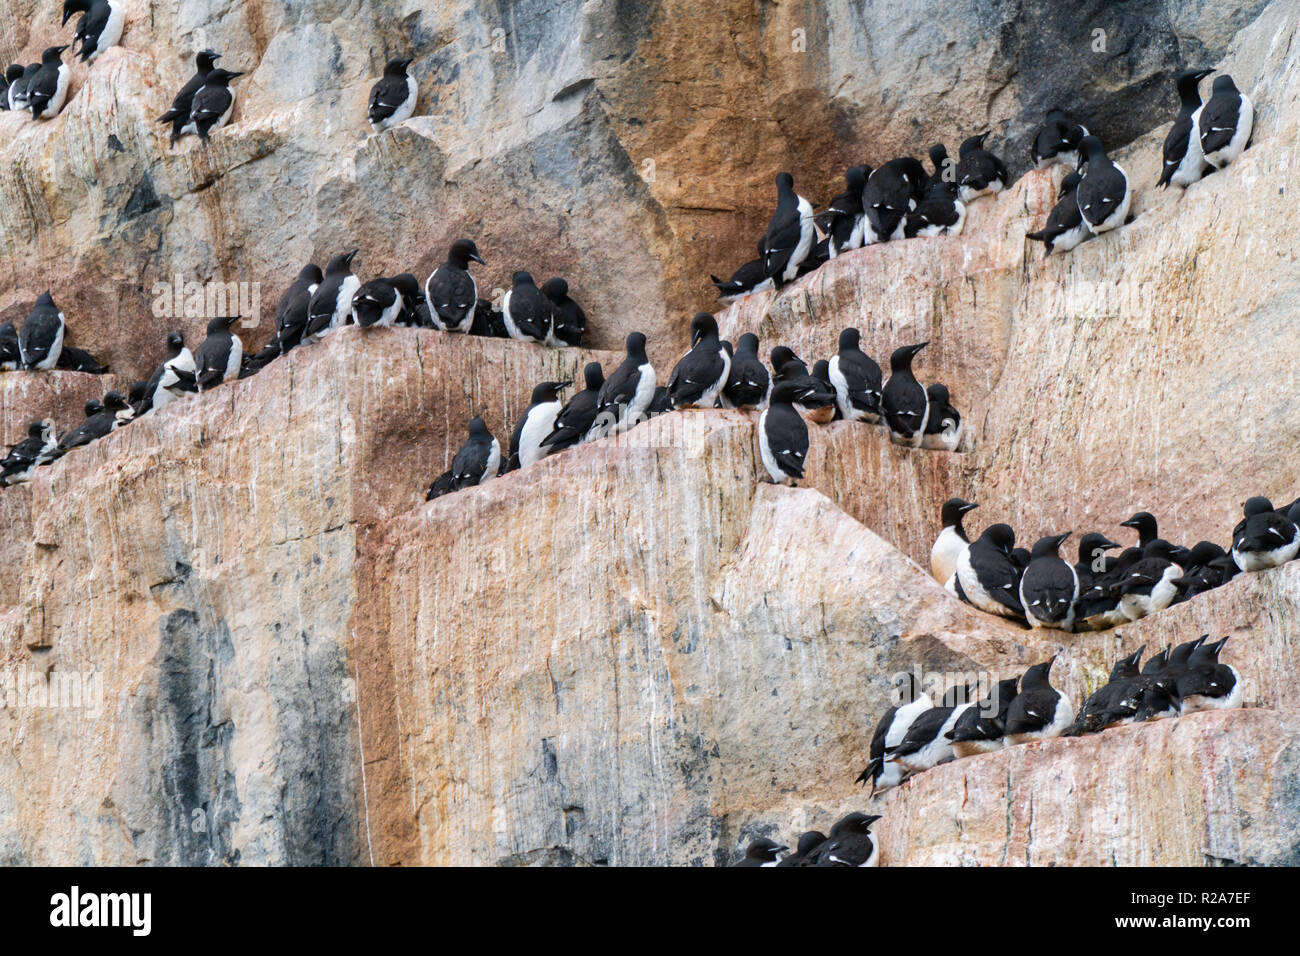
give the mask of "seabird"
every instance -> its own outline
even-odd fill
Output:
[[[733,866],[737,868],[754,867],[777,867],[780,858],[779,854],[785,851],[789,848],[766,838],[755,839],[750,843],[743,858]]]
[[[1156,518],[1150,512],[1142,511],[1136,513],[1122,523],[1121,527],[1131,528],[1137,531],[1139,535],[1138,547],[1143,549],[1158,538],[1158,526]]]
[[[966,204],[954,195],[948,184],[940,182],[928,185],[919,206],[907,215],[904,226],[904,238],[943,236],[957,236],[961,234],[966,216]]]
[[[772,389],[768,406],[760,416],[758,431],[760,459],[772,482],[779,484],[791,483],[804,477],[804,468],[809,447],[809,436],[807,426],[793,405],[806,395],[808,387],[798,382],[778,382]]]
[[[890,707],[876,725],[869,747],[869,762],[854,782],[865,784],[871,782],[871,794],[899,785],[903,779],[901,765],[885,761],[885,752],[901,744],[912,724],[920,714],[933,708],[934,704],[915,675],[907,673],[904,684],[898,688],[900,696],[899,702]]]
[[[1163,144],[1163,167],[1157,186],[1163,188],[1171,183],[1184,188],[1203,177],[1206,167],[1199,134],[1193,119],[1200,110],[1202,103],[1199,93],[1199,82],[1214,71],[1209,69],[1188,69],[1177,74],[1175,84],[1180,100],[1179,112]]]
[[[1254,497],[1245,502],[1243,521],[1234,529],[1231,555],[1236,565],[1244,572],[1254,572],[1279,566],[1295,558],[1300,546],[1300,529],[1285,515],[1275,510],[1268,498]]]
[[[61,61],[61,54],[69,47],[65,45],[47,48],[43,53],[41,66],[26,86],[27,107],[31,110],[33,119],[49,119],[58,115],[66,100],[70,83],[71,72],[68,66]]]
[[[597,402],[597,416],[587,440],[592,441],[611,433],[623,433],[637,424],[646,416],[656,392],[656,374],[646,355],[646,338],[641,332],[632,332],[626,337],[626,358],[601,387]]]
[[[7,455],[0,464],[0,486],[8,486],[29,481],[37,467],[51,460],[57,447],[57,442],[52,423],[45,421],[30,422],[26,438],[11,447]]]
[[[514,273],[512,289],[503,298],[502,313],[509,336],[514,339],[526,342],[542,343],[547,341],[552,328],[552,305],[537,287],[530,273],[521,270]]]
[[[125,7],[122,0],[64,0],[62,24],[64,26],[74,13],[83,13],[76,27],[76,38],[81,40],[80,58],[82,62],[93,62],[101,53],[120,42],[123,33],[125,20]]]
[[[905,228],[904,219],[916,206],[928,177],[919,161],[910,156],[889,160],[870,174],[863,192],[863,204],[866,223],[864,230],[864,244],[904,238]]]
[[[18,334],[12,322],[5,322],[0,327],[0,371],[13,371],[18,369],[22,363]]]
[[[1186,670],[1176,678],[1177,696],[1180,702],[1180,713],[1184,715],[1208,709],[1232,709],[1242,706],[1243,684],[1239,673],[1233,666],[1219,663],[1219,655],[1229,638],[1224,637],[1221,641],[1201,644],[1194,648],[1188,657]]]
[[[185,126],[189,123],[194,96],[202,86],[214,67],[216,61],[221,55],[209,49],[198,53],[196,57],[196,73],[181,89],[174,98],[170,109],[158,118],[157,122],[172,124],[170,142],[173,146],[181,136]]]
[[[811,854],[806,865],[822,867],[874,867],[878,864],[879,848],[870,835],[870,827],[882,817],[855,812],[847,815],[834,824],[826,841]]]
[[[955,497],[947,500],[941,508],[941,516],[942,528],[932,547],[930,557],[932,575],[940,584],[946,584],[956,572],[959,557],[971,544],[962,524],[964,516],[978,507],[976,503],[966,501],[960,498]]]
[[[867,177],[867,166],[855,166],[845,172],[846,190],[833,199],[828,210],[828,256],[833,259],[842,252],[859,248],[863,245],[864,215],[862,200]]]
[[[1008,710],[1005,737],[1008,744],[1013,745],[1059,736],[1073,722],[1073,709],[1068,699],[1051,686],[1049,677],[1051,668],[1056,658],[1054,656],[1047,661],[1030,667],[1021,678],[1020,691]]]
[[[776,178],[778,197],[777,206],[763,239],[760,249],[764,262],[764,274],[778,284],[792,281],[797,275],[799,267],[808,256],[815,239],[812,205],[808,201],[795,193],[792,176],[787,172],[781,172]]]
[[[761,257],[743,264],[735,271],[729,280],[724,281],[711,274],[710,279],[718,290],[718,299],[729,302],[751,293],[771,290],[774,286],[773,280],[767,275],[765,258]]]
[[[998,157],[984,147],[984,142],[990,133],[986,132],[966,139],[960,146],[956,178],[958,185],[958,198],[964,203],[968,204],[980,196],[998,194],[1010,182],[1005,165]]]
[[[928,407],[926,424],[921,443],[922,449],[955,451],[960,443],[963,425],[960,414],[951,403],[948,388],[942,384],[936,383],[927,387]]]
[[[529,405],[517,422],[511,437],[507,471],[525,467],[547,456],[553,450],[542,442],[551,434],[563,405],[558,396],[559,392],[570,385],[572,381],[553,381],[541,383],[534,387]]]
[[[1141,704],[1144,688],[1148,682],[1140,673],[1138,663],[1145,646],[1113,664],[1108,683],[1095,691],[1087,698],[1070,727],[1063,731],[1062,736],[1072,737],[1095,733],[1110,726],[1133,722]]]
[[[1093,234],[1098,235],[1122,225],[1128,216],[1132,194],[1127,176],[1122,168],[1108,157],[1099,138],[1090,134],[1081,141],[1080,147],[1087,157],[1086,166],[1076,192],[1077,201],[1084,222]]]
[[[389,278],[378,278],[359,286],[351,300],[351,316],[354,323],[362,327],[392,327],[407,307],[407,302],[423,296],[413,275],[405,273]]]
[[[445,262],[430,274],[424,287],[430,308],[430,316],[436,328],[443,331],[468,332],[473,324],[478,298],[476,281],[468,270],[469,262],[484,263],[474,242],[468,239],[458,239],[450,248]]]
[[[1024,620],[1024,609],[1019,597],[1020,570],[1012,560],[1011,555],[1015,541],[1014,532],[1009,525],[1000,522],[989,527],[958,557],[956,577],[962,592],[970,603],[985,612],[1018,620]]]
[[[24,321],[18,336],[18,344],[23,370],[50,370],[56,367],[61,353],[66,332],[66,319],[53,301],[48,289],[37,299],[31,312]]]
[[[300,344],[309,321],[309,308],[312,296],[323,279],[322,271],[314,263],[304,266],[277,305],[274,318],[277,338],[281,354],[285,354]]]
[[[1131,622],[1150,614],[1167,608],[1178,591],[1173,581],[1181,575],[1182,570],[1173,560],[1175,549],[1173,545],[1162,539],[1156,539],[1143,548],[1143,558],[1126,570],[1122,578],[1120,609]]]
[[[1053,108],[1048,111],[1045,121],[1036,132],[1031,148],[1031,157],[1036,169],[1043,169],[1058,162],[1077,168],[1080,164],[1079,142],[1089,133],[1085,127],[1070,120],[1060,108]]]
[[[182,135],[197,134],[205,144],[211,133],[224,126],[229,120],[233,111],[235,95],[229,84],[232,80],[244,75],[242,71],[231,72],[221,68],[213,68],[204,78],[203,84],[193,96],[189,121],[182,129]]]
[[[126,398],[117,391],[110,391],[104,395],[103,403],[87,403],[87,417],[80,426],[65,435],[60,441],[53,458],[61,457],[73,448],[82,447],[110,433],[118,424],[117,413],[130,408]]]
[[[675,409],[698,407],[713,408],[727,382],[730,370],[731,358],[721,346],[716,320],[708,312],[698,312],[691,321],[692,348],[677,364],[672,371],[668,384],[670,402]]]
[[[743,333],[738,341],[731,362],[727,383],[723,391],[723,402],[726,407],[741,409],[756,409],[765,401],[771,384],[768,370],[758,355],[759,340],[754,333]]]
[[[545,343],[554,347],[580,347],[586,326],[586,315],[581,306],[570,297],[568,282],[562,278],[554,277],[545,282],[541,291],[551,305],[552,324]]]
[[[231,331],[239,316],[217,317],[207,324],[207,336],[194,353],[195,373],[194,378],[200,392],[211,389],[224,382],[237,379],[242,365],[243,347],[240,338]]]
[[[1238,90],[1230,76],[1222,74],[1213,80],[1211,97],[1199,111],[1196,128],[1205,160],[1215,168],[1222,169],[1239,157],[1248,145],[1253,127],[1254,108],[1250,99]]]
[[[1031,552],[1031,559],[1021,579],[1019,590],[1020,601],[1031,628],[1052,628],[1068,632],[1072,630],[1076,601],[1079,595],[1079,580],[1076,570],[1058,554],[1060,546],[1070,535],[1066,533],[1039,538]]]
[[[88,351],[65,344],[61,350],[56,366],[58,369],[82,372],[99,375],[108,372],[108,366],[102,364]]]
[[[489,432],[482,418],[477,416],[470,421],[468,439],[455,456],[452,463],[452,483],[456,490],[484,483],[496,477],[501,463],[500,444]]]
[[[912,723],[902,741],[896,746],[885,750],[886,762],[901,764],[903,778],[925,771],[955,758],[950,734],[961,715],[976,704],[973,687],[957,685],[949,689],[939,706],[922,711]]]
[[[1070,251],[1088,238],[1092,234],[1084,221],[1077,197],[1077,190],[1083,175],[1076,171],[1068,174],[1063,178],[1058,195],[1058,200],[1051,212],[1043,229],[1026,234],[1027,239],[1044,242],[1046,247],[1044,258],[1058,250],[1062,252]]]
[[[604,381],[603,371],[599,362],[589,362],[584,369],[585,388],[574,395],[557,415],[551,431],[541,442],[541,446],[553,453],[575,446],[583,442],[596,419],[598,395]]]
[[[1017,696],[1019,676],[1000,680],[990,691],[988,695],[973,706],[964,710],[947,733],[955,757],[960,758],[1000,750],[1005,746],[1004,737],[1007,717],[1011,704]]]
[[[819,831],[807,831],[800,836],[797,842],[795,852],[786,857],[778,863],[778,867],[794,867],[808,865],[806,862],[810,857],[827,839],[826,835]]]
[[[914,357],[927,345],[928,341],[894,350],[890,360],[891,375],[882,392],[881,406],[883,417],[889,429],[891,438],[895,443],[920,448],[928,421],[929,399],[926,389],[915,379],[911,366]]]
[[[368,108],[368,120],[374,132],[382,132],[408,119],[413,113],[417,104],[418,94],[416,80],[407,72],[413,58],[391,60],[386,65],[382,77],[371,89]]]
[[[849,421],[865,421],[876,424],[880,420],[883,385],[881,369],[875,361],[860,348],[860,331],[852,327],[843,329],[839,336],[839,351],[829,361],[829,378],[835,392],[837,405],[842,418]]]
[[[351,300],[361,284],[360,279],[351,273],[351,264],[359,249],[355,249],[348,253],[335,256],[328,261],[323,279],[312,293],[308,307],[308,323],[302,338],[303,343],[320,340],[330,332],[344,325],[351,313]]]

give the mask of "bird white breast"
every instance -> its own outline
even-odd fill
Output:
[[[949,418],[945,418],[942,424],[942,431],[937,433],[923,434],[921,447],[930,450],[937,450],[954,451],[960,442],[962,431],[962,422]]]
[[[1126,173],[1117,163],[1113,163],[1115,169],[1120,173],[1124,180],[1124,194],[1118,207],[1101,223],[1090,227],[1093,234],[1099,234],[1113,229],[1124,223],[1127,217],[1131,202],[1132,194]],[[1085,217],[1084,224],[1088,223]]]
[[[45,119],[53,118],[61,111],[67,96],[70,80],[70,68],[65,64],[60,64],[57,75],[56,88],[40,118]]]
[[[230,351],[228,355],[223,381],[231,381],[238,377],[241,367],[243,352],[242,342],[237,335],[232,334]]]
[[[1214,153],[1205,155],[1205,160],[1217,168],[1221,169],[1239,157],[1247,145],[1253,128],[1253,104],[1243,92],[1240,96],[1239,111],[1233,136],[1227,145]],[[1199,132],[1199,124],[1193,129]]]
[[[404,121],[412,116],[418,99],[418,89],[414,77],[407,75],[407,95],[404,101],[397,108],[391,116],[372,125],[376,131],[384,131]]]
[[[125,14],[124,7],[114,3],[110,3],[110,13],[103,30],[97,40],[95,52],[88,58],[88,62],[94,62],[106,49],[119,43],[124,30]]]
[[[718,354],[723,363],[723,369],[721,375],[714,384],[703,392],[696,405],[703,408],[712,408],[716,406],[720,394],[728,381],[731,364],[731,360],[724,349],[720,349]]]
[[[647,411],[654,397],[656,386],[656,375],[652,366],[648,362],[638,367],[639,374],[637,387],[629,404],[623,411],[617,427],[617,433],[625,432],[644,419]]]
[[[547,456],[550,448],[541,446],[541,442],[548,436],[553,429],[556,417],[562,408],[562,403],[554,401],[537,405],[528,414],[521,432],[518,450],[518,455],[520,467],[525,467]]]
[[[1086,225],[1082,222],[1077,226],[1066,231],[1052,241],[1052,252],[1067,252],[1076,247],[1091,235],[1090,231]]]
[[[853,421],[859,420],[864,414],[855,408],[849,398],[849,389],[847,381],[840,369],[840,360],[838,354],[830,358],[828,365],[829,378],[836,394],[836,403],[844,420]]]
[[[1199,119],[1203,106],[1193,113],[1184,157],[1170,179],[1171,183],[1184,188],[1202,178],[1205,160],[1200,140],[1199,127]]]
[[[781,468],[772,452],[766,429],[766,422],[769,410],[765,409],[760,417],[758,431],[760,457],[765,468],[774,483],[783,484],[792,480]]]
[[[379,327],[391,327],[402,310],[403,299],[399,291],[396,295],[394,303],[382,311],[380,317],[374,324]]]
[[[1031,741],[1057,737],[1073,722],[1074,716],[1073,708],[1066,696],[1058,693],[1056,705],[1052,720],[1040,730],[1023,733],[1009,735],[1006,739],[1009,745],[1023,744]]]
[[[501,459],[500,446],[498,440],[493,438],[491,442],[490,451],[485,469],[478,483],[483,484],[497,476]]]
[[[1234,561],[1242,572],[1256,572],[1280,566],[1295,558],[1300,548],[1300,533],[1292,541],[1270,551],[1253,551],[1241,552],[1234,546],[1231,553]]]
[[[523,334],[514,321],[511,314],[510,306],[513,293],[510,291],[505,294],[502,301],[502,309],[503,319],[508,335],[514,339],[527,342],[537,342],[533,336]]]
[[[336,329],[344,324],[351,311],[353,297],[361,284],[359,278],[354,275],[349,275],[343,281],[338,290],[335,307],[329,327],[330,330]]]
[[[800,217],[800,238],[782,276],[783,280],[787,282],[791,281],[797,276],[798,268],[808,256],[812,246],[815,235],[812,206],[803,196],[798,196],[798,209]]]
[[[899,707],[887,732],[884,743],[886,748],[895,747],[901,744],[911,726],[922,713],[933,708],[933,703],[929,695],[923,693],[911,702]]]
[[[66,325],[62,314],[60,312],[58,329],[45,359],[35,365],[36,370],[50,370],[55,369],[62,350]]]
[[[957,576],[963,592],[973,605],[987,613],[1009,617],[1017,617],[1014,611],[993,599],[979,581],[978,577],[970,563],[969,547],[960,554],[957,563]]]
[[[962,539],[953,526],[943,528],[933,544],[930,557],[932,576],[941,583],[946,583],[956,571],[958,559],[969,547],[968,543]]]

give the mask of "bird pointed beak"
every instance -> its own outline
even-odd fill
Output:
[[[350,264],[358,253],[359,251],[359,247],[346,254],[345,259],[348,264]]]
[[[976,509],[980,506],[976,503],[968,502],[961,509],[962,513],[967,513]]]
[[[480,264],[486,265],[485,261],[476,253],[474,253],[469,256],[470,260],[476,262]]]
[[[69,20],[73,12],[65,7],[62,18],[61,26],[66,26],[67,21]]]

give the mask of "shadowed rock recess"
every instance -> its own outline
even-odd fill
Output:
[[[593,352],[410,330],[344,329],[249,378],[154,412],[0,493],[0,862],[46,864],[711,864],[735,860],[749,839],[823,828],[851,808],[880,813],[881,864],[1300,865],[1300,563],[1250,576],[1117,631],[1073,636],[1023,630],[958,603],[923,571],[946,496],[979,500],[970,528],[1008,519],[1023,536],[1117,527],[1135,509],[1154,511],[1168,537],[1225,541],[1248,494],[1289,501],[1299,492],[1296,315],[1300,308],[1300,37],[1293,3],[1135,2],[1094,13],[1047,3],[923,3],[899,24],[894,3],[720,1],[708,17],[684,0],[649,3],[129,0],[124,46],[73,72],[73,96],[60,119],[40,126],[0,112],[0,320],[19,319],[47,287],[68,317],[71,343],[94,351],[111,373],[0,373],[0,432],[12,444],[36,416],[74,423],[85,400],[150,372],[171,327],[200,340],[202,323],[153,315],[155,281],[261,281],[262,322],[244,340],[261,345],[277,298],[302,263],[360,245],[359,272],[430,271],[456,236],[473,235],[489,263],[479,288],[503,285],[514,268],[565,275],[591,318]],[[1104,135],[1136,187],[1133,223],[1051,260],[1024,234],[1042,226],[1063,169],[1029,173],[1002,195],[973,205],[964,236],[886,243],[844,255],[778,293],[753,295],[718,313],[724,337],[753,331],[810,359],[831,355],[840,328],[857,326],[871,355],[928,338],[917,375],[946,382],[968,426],[960,453],[903,451],[880,430],[845,422],[813,428],[807,480],[794,489],[759,481],[754,415],[722,410],[676,412],[469,490],[424,503],[478,413],[504,444],[536,381],[580,377],[587,360],[614,367],[626,331],[645,330],[663,382],[686,339],[685,319],[713,292],[706,279],[748,258],[768,216],[777,169],[824,202],[844,167],[986,128],[1019,173],[1033,125],[1050,105],[1068,106]],[[1053,683],[1077,701],[1102,683],[1116,656],[1205,634],[1233,636],[1223,656],[1246,678],[1245,706],[955,760],[871,801],[853,782],[897,671],[1009,676],[1057,652]],[[1182,192],[1152,190],[1175,98],[1168,78],[1183,65],[1218,65],[1258,104],[1253,146],[1233,165]],[[231,128],[168,152],[157,117],[192,66],[181,54],[211,44],[246,71]],[[366,92],[387,57],[413,54],[422,95],[416,118],[379,137],[362,130]],[[55,0],[15,0],[0,10],[0,61],[30,61],[60,36]]]

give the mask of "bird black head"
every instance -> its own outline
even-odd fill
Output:
[[[1225,549],[1213,542],[1203,540],[1197,543],[1191,550],[1188,559],[1193,566],[1202,567],[1208,567],[1210,562],[1225,555]]]
[[[69,48],[66,44],[62,46],[56,46],[48,48],[42,53],[42,63],[49,64],[60,62],[62,53]]]
[[[776,862],[779,853],[785,851],[787,847],[767,838],[760,838],[750,842],[746,852],[746,858],[766,862]]]
[[[514,286],[534,286],[535,284],[533,277],[529,272],[520,270],[513,273],[512,280]]]
[[[759,341],[757,336],[753,333],[744,333],[739,338],[736,345],[736,350],[738,354],[745,354],[757,357]]]
[[[989,544],[1009,555],[1015,546],[1015,534],[1010,525],[1003,523],[998,523],[991,526],[984,531],[981,537]]]
[[[169,351],[173,353],[179,352],[184,346],[184,339],[183,334],[179,331],[171,331],[166,338],[166,344]]]
[[[698,312],[691,321],[691,342],[693,347],[705,338],[718,336],[718,328],[716,320],[709,312]]]
[[[554,302],[561,303],[568,298],[568,286],[567,281],[562,278],[554,277],[545,282],[542,288],[542,293]]]
[[[1089,160],[1102,159],[1106,157],[1105,151],[1101,139],[1095,135],[1090,134],[1084,137],[1080,140],[1078,148]]]
[[[882,817],[878,815],[870,815],[859,812],[852,812],[843,817],[834,824],[831,831],[832,835],[842,834],[847,832],[865,834],[869,832],[872,825]]]
[[[772,367],[779,375],[787,364],[792,361],[800,361],[792,350],[785,346],[776,346],[771,350],[770,359]]]
[[[65,0],[63,7],[63,12],[61,26],[65,26],[68,21],[73,14],[88,12],[90,8],[90,0]]]
[[[1142,547],[1143,557],[1148,558],[1158,558],[1166,560],[1172,560],[1177,550],[1175,546],[1164,539],[1155,538]]]
[[[897,372],[910,369],[913,358],[924,348],[928,345],[928,341],[917,344],[900,347],[892,353],[890,363],[892,371]]]
[[[786,380],[776,383],[772,389],[769,398],[769,403],[788,405],[792,404],[805,396],[806,388],[799,383]]]
[[[826,841],[826,835],[819,831],[807,831],[799,837],[796,847],[797,852],[800,856],[805,857],[813,850]]]
[[[963,515],[979,507],[976,503],[971,502],[955,497],[947,500],[941,508],[941,519],[944,527],[952,526],[960,528]]]
[[[560,391],[572,384],[572,381],[553,381],[537,384],[533,390],[531,397],[531,404],[551,402],[555,401]]]
[[[207,326],[207,331],[209,335],[226,331],[237,322],[241,318],[238,316],[227,316],[212,319]]]
[[[1243,510],[1244,517],[1248,518],[1273,511],[1274,509],[1270,499],[1262,496],[1255,496],[1250,498],[1244,503]]]
[[[216,60],[220,59],[222,55],[210,49],[206,49],[196,54],[196,67],[198,71],[204,74],[210,73],[215,65]]]
[[[107,411],[116,411],[128,407],[128,403],[126,397],[116,390],[111,390],[104,395],[103,402],[103,409]]]
[[[1231,76],[1224,74],[1215,78],[1212,85],[1212,91],[1213,95],[1222,95],[1235,94],[1239,92]]]
[[[1044,536],[1035,543],[1031,552],[1031,558],[1036,558],[1057,555],[1061,544],[1070,536],[1071,532],[1061,534]]]
[[[989,130],[980,134],[967,138],[961,145],[959,149],[959,156],[964,159],[973,152],[984,148],[984,143],[989,135]]]
[[[205,82],[220,85],[226,85],[232,80],[244,75],[244,71],[229,71],[222,68],[214,68],[205,76]]]
[[[144,399],[146,389],[149,384],[145,381],[134,381],[130,389],[129,396],[129,403],[134,405]]]
[[[1121,524],[1121,526],[1138,530],[1140,543],[1144,546],[1156,537],[1158,532],[1157,521],[1151,513],[1143,511],[1135,514]]]
[[[840,351],[858,349],[860,342],[860,333],[858,329],[849,327],[842,330],[839,336],[838,342]]]
[[[461,268],[467,268],[469,261],[485,264],[481,257],[474,241],[469,239],[457,239],[451,246],[448,256],[449,261]]]
[[[423,295],[417,279],[412,273],[402,273],[388,279],[389,283],[407,300],[417,300]]]
[[[948,388],[941,383],[934,383],[927,387],[927,395],[930,403],[936,405],[946,405],[950,403],[950,396]]]
[[[1050,686],[1050,671],[1057,656],[1053,655],[1047,661],[1034,665],[1027,669],[1021,679],[1020,685],[1022,692],[1038,687]]]
[[[41,421],[35,421],[29,424],[28,435],[34,438],[38,438],[42,436],[46,427],[45,423]]]
[[[7,82],[11,84],[22,77],[25,69],[23,65],[19,64],[10,64],[5,71],[5,78]]]
[[[307,282],[319,284],[323,280],[323,275],[319,267],[313,263],[310,263],[301,269],[298,275],[298,281],[303,282]]]
[[[1172,647],[1172,645],[1166,647],[1161,651],[1147,660],[1140,671],[1144,675],[1154,675],[1167,665]]]
[[[406,77],[409,65],[413,62],[413,58],[389,60],[384,69],[384,76],[399,77]]]
[[[845,178],[846,184],[850,189],[860,192],[865,186],[867,176],[866,167],[860,165],[849,168],[845,173]]]
[[[473,439],[486,439],[490,438],[490,434],[483,419],[476,415],[469,423],[469,436]]]
[[[775,183],[779,192],[793,191],[793,178],[791,174],[787,172],[781,172],[776,176]]]
[[[359,248],[345,254],[337,255],[331,258],[327,264],[326,270],[326,274],[336,274],[349,272],[351,264],[355,257],[359,253]]]
[[[590,391],[598,391],[604,382],[603,370],[599,362],[589,362],[584,369],[584,378],[586,389]]]
[[[1110,679],[1114,681],[1127,677],[1136,677],[1139,673],[1138,663],[1145,648],[1145,644],[1130,655],[1116,661],[1111,670]]]
[[[645,356],[646,338],[643,333],[634,331],[629,334],[625,341],[625,347],[628,357],[643,360]]]
[[[1204,69],[1197,68],[1180,71],[1175,78],[1175,85],[1182,101],[1193,101],[1199,99],[1197,90],[1200,81],[1207,76],[1214,72],[1213,69]]]
[[[945,145],[941,143],[930,147],[929,152],[929,156],[936,170],[942,172],[945,161],[949,158]]]
[[[1117,543],[1111,541],[1102,534],[1093,532],[1084,535],[1080,542],[1079,549],[1079,561],[1087,563],[1094,561],[1108,550],[1120,547]]]
[[[42,307],[51,308],[55,307],[50,291],[46,289],[37,299],[35,303],[35,307]]]
[[[90,399],[85,404],[83,409],[86,417],[88,418],[104,410],[104,405],[97,399]]]
[[[1076,191],[1078,186],[1082,180],[1082,175],[1076,171],[1072,171],[1063,178],[1058,193],[1058,200],[1063,199],[1068,195]]]

